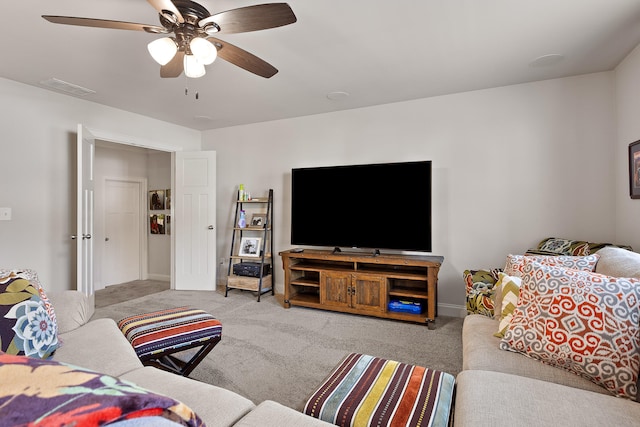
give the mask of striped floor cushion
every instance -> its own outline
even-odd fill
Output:
[[[209,341],[215,339],[220,340],[222,332],[222,324],[210,314],[205,311],[186,307],[175,308],[130,316],[119,321],[118,326],[130,343],[141,360],[152,358],[155,354],[171,352],[192,347],[199,344],[205,344]]]
[[[341,362],[307,401],[304,410],[306,414],[339,426],[448,426],[454,390],[455,380],[451,374],[362,354],[352,353]]]

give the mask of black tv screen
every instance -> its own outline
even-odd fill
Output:
[[[408,162],[322,167],[292,169],[291,232],[291,243],[295,245],[402,250],[409,251],[432,251],[431,204],[431,161]]]

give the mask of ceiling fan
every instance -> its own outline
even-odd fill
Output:
[[[238,8],[218,13],[212,15],[205,7],[191,0],[146,0],[158,11],[161,26],[120,21],[76,17],[43,15],[43,18],[52,23],[101,28],[143,31],[154,34],[165,34],[169,36],[152,41],[148,46],[149,53],[161,66],[160,73],[161,77],[169,78],[178,77],[184,71],[187,77],[197,78],[205,74],[205,66],[213,62],[217,56],[233,64],[262,77],[269,78],[279,72],[276,68],[254,55],[240,48],[212,36],[217,33],[226,34],[247,32],[273,28],[294,23],[298,20],[289,5],[285,3],[270,3]]]

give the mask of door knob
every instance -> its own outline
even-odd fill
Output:
[[[208,228],[209,230],[213,230],[214,228],[214,226],[213,225],[209,225]]]
[[[86,239],[91,239],[92,235],[91,237],[91,234],[83,234],[82,236],[83,240]]]
[[[73,240],[76,240],[77,239],[77,235],[72,235],[69,237]]]

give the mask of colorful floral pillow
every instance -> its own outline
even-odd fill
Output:
[[[535,255],[515,255],[509,254],[505,263],[504,273],[510,276],[521,277],[525,258],[542,264],[586,271],[593,272],[595,269],[600,256],[596,254],[585,256],[557,256]]]
[[[499,338],[502,338],[509,325],[512,318],[514,310],[516,309],[520,292],[521,282],[521,278],[517,277],[509,276],[504,273],[500,273],[498,282],[495,287],[500,287],[502,296],[501,303],[501,307],[496,307],[496,310],[500,310],[499,323],[498,331],[493,335]]]
[[[147,417],[160,417],[188,427],[201,427],[205,424],[189,407],[171,398],[153,393],[134,384],[117,378],[53,361],[0,353],[0,424],[10,426],[101,426],[126,420],[143,419]]]
[[[525,259],[523,270],[520,297],[511,322],[500,344],[500,349],[518,352],[547,364],[570,371],[604,387],[616,396],[634,399],[638,397],[637,386],[640,363],[640,279],[615,278],[594,273],[545,265]]]
[[[466,303],[468,313],[482,314],[490,317],[494,317],[494,301],[493,297],[495,291],[494,287],[498,279],[498,269],[492,270],[465,270],[463,273],[463,278],[465,282],[466,290]]]
[[[49,358],[59,346],[56,318],[53,308],[37,278],[36,273],[30,270],[0,270],[0,350],[13,355],[24,355],[41,358]]]

